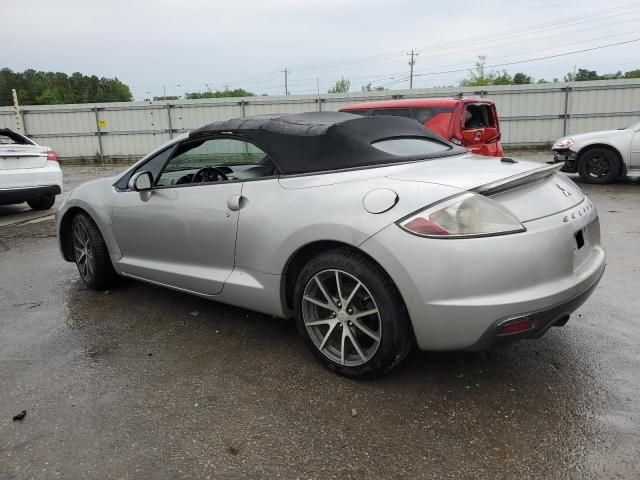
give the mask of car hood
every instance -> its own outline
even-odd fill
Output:
[[[587,142],[592,142],[597,141],[605,143],[609,143],[615,138],[626,135],[629,133],[628,129],[617,129],[613,130],[608,130],[576,134],[568,135],[559,139],[555,144],[565,139],[569,139],[573,140],[575,144],[581,145]]]

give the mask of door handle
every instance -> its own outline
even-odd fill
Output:
[[[238,211],[242,207],[243,201],[243,197],[240,195],[233,195],[228,198],[227,205],[228,209],[232,211]]]

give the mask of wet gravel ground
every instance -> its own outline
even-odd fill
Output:
[[[354,479],[367,478],[640,478],[640,297],[638,287],[640,275],[640,180],[630,180],[606,186],[582,185],[598,207],[608,259],[607,271],[597,290],[564,327],[552,329],[544,338],[485,353],[412,353],[407,362],[380,380],[361,382],[340,378],[322,368],[305,348],[293,322],[276,319],[137,282],[125,281],[108,293],[91,292],[81,282],[74,266],[59,258],[51,219],[45,217],[0,228],[0,478],[216,478]],[[123,168],[64,167],[69,185]],[[14,422],[11,418],[26,409],[26,418]]]

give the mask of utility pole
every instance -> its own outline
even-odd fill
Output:
[[[419,53],[415,53],[413,49],[412,49],[410,53],[407,53],[408,56],[409,54],[411,58],[408,64],[409,64],[410,68],[410,82],[409,89],[411,90],[413,87],[413,74],[415,62],[414,56],[415,57],[419,55]]]
[[[288,74],[289,72],[287,68],[286,68],[282,71],[284,74],[284,80],[285,96],[287,96],[289,95],[288,88]]]
[[[22,115],[20,110],[20,106],[19,106],[17,93],[15,89],[12,89],[13,106],[14,110],[15,118],[16,131],[21,134],[24,134],[24,128],[22,119]]]

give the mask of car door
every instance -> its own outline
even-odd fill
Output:
[[[218,295],[234,267],[235,245],[242,184],[242,180],[233,175],[234,169],[242,170],[256,158],[263,158],[265,154],[252,144],[241,139],[219,136],[214,138],[182,141],[170,153],[160,152],[170,158],[154,176],[154,186],[151,191],[139,192],[127,189],[118,193],[112,215],[114,233],[122,255],[118,263],[124,273],[142,279],[205,295]],[[148,163],[150,171],[161,162],[153,158]],[[146,170],[142,166],[138,171]]]

